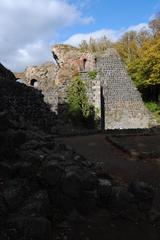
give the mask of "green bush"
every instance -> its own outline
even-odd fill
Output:
[[[152,102],[147,102],[145,103],[146,107],[150,110],[148,111],[155,112],[160,111],[160,107],[156,104],[158,103]]]
[[[87,96],[85,83],[80,79],[80,76],[76,76],[71,82],[71,83],[68,89],[68,100],[69,116],[73,123],[77,125],[81,124],[86,126],[87,127],[93,127],[94,125],[94,107],[89,104]]]
[[[156,120],[157,124],[159,124],[160,126],[160,106],[155,102],[151,102],[153,101],[149,102],[145,102],[145,104],[148,109],[152,114],[153,118]]]

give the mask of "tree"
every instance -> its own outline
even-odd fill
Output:
[[[96,39],[95,39],[91,37],[89,41],[88,47],[90,52],[96,52],[97,46]]]
[[[155,16],[155,18],[149,22],[149,26],[152,31],[154,36],[156,36],[160,34],[160,12],[158,12]]]
[[[140,76],[141,81],[141,85],[145,86],[144,87],[148,85],[153,85],[160,84],[160,39],[157,37],[152,40],[145,43],[141,49],[140,52],[140,58],[138,71]]]
[[[159,34],[160,24],[160,15],[158,14],[155,19],[150,22],[149,26],[152,30],[147,29],[143,29],[138,32],[133,31],[125,33],[119,41],[115,43],[115,47],[126,65],[129,74],[136,85],[139,89],[144,94],[150,99],[158,100],[159,89],[160,83],[160,38]],[[146,94],[147,91],[147,96]]]
[[[158,99],[158,95],[160,90],[160,12],[155,14],[155,18],[151,20],[148,24],[149,28],[143,28],[139,31],[130,31],[125,33],[116,43],[112,43],[105,37],[96,40],[91,38],[89,43],[85,43],[85,47],[92,52],[104,52],[107,48],[112,46],[117,50],[126,66],[128,72],[132,79],[135,83],[139,90],[144,90],[149,89],[148,93],[148,97],[152,94],[154,99]]]
[[[86,40],[82,40],[82,41],[79,46],[80,50],[83,52],[87,51],[88,49],[88,44]]]
[[[88,42],[85,40],[82,41],[79,46],[80,50],[83,52],[87,51],[92,52],[102,52],[106,50],[110,47],[112,46],[112,44],[110,40],[105,36],[102,37],[98,39],[93,38],[91,37]]]
[[[135,31],[130,31],[128,32],[127,32],[122,36],[120,40],[115,43],[115,47],[119,53],[122,59],[125,63],[127,65],[135,59],[137,58],[138,54],[138,33]]]
[[[158,102],[159,101],[160,87],[160,39],[157,35],[157,37],[153,37],[148,39],[149,40],[144,41],[142,46],[138,49],[137,54],[138,52],[138,57],[134,59],[130,62],[127,65],[129,75],[131,76],[136,85],[142,93],[142,97],[143,96],[145,100],[150,100]]]

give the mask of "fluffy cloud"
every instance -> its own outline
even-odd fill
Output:
[[[142,23],[134,26],[130,26],[129,29],[128,27],[126,31],[135,31],[139,32],[143,29],[148,29],[148,24],[146,23]]]
[[[8,67],[13,70],[22,70],[25,66],[36,63],[39,63],[49,59],[49,48],[48,44],[49,40],[56,39],[58,31],[66,27],[76,23],[80,23],[87,24],[93,21],[92,17],[83,18],[81,12],[72,4],[67,3],[67,1],[63,0],[6,0],[0,0],[0,45],[1,61]]]
[[[88,7],[93,2],[89,0],[48,0],[0,0],[0,62],[13,71],[23,70],[27,65],[36,65],[52,59],[50,51],[50,45],[59,38],[59,33],[69,26],[76,24],[89,24],[94,22],[93,16],[82,16],[83,9]],[[73,35],[64,42],[76,46],[83,40],[89,41],[90,37],[97,38],[105,35],[112,40],[115,41],[126,31],[131,30],[138,30],[142,27],[146,26],[146,24],[140,24],[136,26],[133,26],[127,29],[116,30],[108,29],[103,29],[90,33],[85,33],[87,34],[80,33]]]
[[[46,61],[52,61],[53,59],[51,53],[49,44],[43,41],[37,41],[34,43],[30,44],[26,44],[24,48],[18,48],[15,50],[13,54],[11,54],[9,53],[6,57],[6,58],[3,62],[3,64],[12,70],[17,71],[23,70],[26,66],[32,65],[36,65],[42,63]]]
[[[84,40],[89,41],[90,38],[94,38],[97,39],[102,37],[105,36],[109,39],[115,42],[116,41],[126,32],[129,31],[140,31],[140,30],[148,27],[149,26],[145,23],[142,23],[134,26],[130,26],[129,28],[117,30],[107,29],[103,29],[96,31],[88,33],[80,33],[72,35],[71,37],[67,39],[64,43],[69,44],[76,46],[78,46],[81,41]]]

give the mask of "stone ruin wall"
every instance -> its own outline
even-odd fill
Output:
[[[105,120],[104,118],[105,125],[105,129],[122,129],[141,128],[145,128],[149,127],[152,123],[151,115],[144,105],[141,96],[139,92],[136,88],[131,79],[128,75],[118,54],[114,49],[109,49],[106,53],[98,59],[97,63],[97,67],[100,75],[101,86],[103,93],[104,98]]]
[[[66,45],[56,45],[52,47],[52,52],[54,57],[59,67],[59,69],[56,76],[55,83],[57,87],[58,95],[58,101],[61,105],[62,104],[67,101],[67,91],[69,84],[73,78],[81,73],[82,77],[82,79],[85,72],[86,74],[89,70],[93,70],[95,67],[95,58],[94,54],[87,52],[83,53],[79,50],[77,48]],[[89,86],[88,91],[90,91],[90,85],[92,85],[92,82],[88,81]],[[87,95],[91,96],[91,92]]]
[[[55,86],[55,80],[57,75],[58,69],[57,65],[56,65],[51,62],[45,62],[47,63],[37,66],[31,66],[26,68],[24,73],[17,73],[15,74],[17,78],[28,86],[31,86],[37,89],[42,91],[42,93],[44,96],[44,102],[45,102],[50,105],[50,107],[53,112],[57,112],[58,100],[58,92],[56,87]]]
[[[82,80],[86,83],[89,102],[93,105],[98,113],[98,115],[101,119],[101,126],[105,129],[115,129],[142,128],[146,128],[152,125],[151,115],[145,107],[140,94],[127,74],[119,56],[114,49],[109,49],[104,54],[98,55],[87,52],[86,53],[82,53],[76,48],[65,45],[57,45],[52,48],[52,52],[57,64],[47,63],[38,67],[30,67],[25,70],[25,80],[27,85],[31,85],[31,80],[35,78],[38,82],[37,88],[42,90],[44,97],[44,101],[50,104],[51,110],[58,113],[58,106],[67,102],[67,92],[68,86],[72,78],[78,74],[80,74]],[[96,78],[92,79],[89,76],[89,71],[95,70],[97,74]]]
[[[110,49],[104,54],[95,56],[92,60],[96,59],[96,63],[93,69],[93,64],[86,72],[81,72],[81,76],[82,80],[86,83],[89,102],[98,110],[99,116],[101,119],[101,127],[104,129],[124,129],[143,128],[147,128],[153,124],[153,119],[152,121],[151,115],[144,105],[141,96],[139,92],[134,85],[132,81],[128,75],[118,54],[114,49]],[[88,72],[92,70],[95,69],[97,73],[96,79],[90,79]]]
[[[96,117],[101,118],[101,93],[100,80],[98,76],[96,78],[92,79],[91,78],[88,73],[89,72],[81,72],[80,75],[81,79],[86,85],[87,91],[87,95],[89,103],[90,104],[94,106],[95,110]]]

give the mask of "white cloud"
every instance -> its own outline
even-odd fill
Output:
[[[89,33],[80,33],[73,35],[68,39],[64,42],[67,44],[70,44],[76,46],[78,46],[81,41],[84,40],[89,41],[90,38],[94,38],[97,39],[101,37],[105,36],[112,40],[112,41],[116,41],[121,35],[122,33],[121,31],[117,31],[109,29],[103,29]]]
[[[50,49],[48,45],[49,39],[53,41],[56,37],[58,32],[59,31],[66,27],[76,23],[87,24],[91,23],[94,19],[91,17],[83,17],[80,11],[72,4],[67,3],[67,1],[63,0],[6,0],[1,0],[0,3],[0,54],[2,63],[6,64],[6,66],[11,68],[11,70],[21,70],[26,66],[31,64],[35,64],[49,59],[49,53]]]
[[[148,29],[148,24],[146,23],[140,23],[140,24],[132,26],[130,26],[130,27],[125,30],[127,31],[135,31],[139,32],[144,29]]]
[[[128,27],[129,28],[124,28],[119,30],[105,29],[100,29],[100,30],[88,33],[78,33],[73,35],[64,42],[65,44],[69,44],[74,46],[78,46],[81,41],[84,40],[89,41],[90,38],[94,38],[97,39],[102,37],[105,36],[109,39],[113,41],[114,42],[118,40],[125,32],[130,31],[142,31],[140,30],[148,27],[148,24],[144,23],[142,23],[137,25]]]
[[[75,24],[90,24],[94,22],[94,18],[91,16],[82,16],[83,9],[88,7],[94,2],[90,0],[49,0],[0,0],[0,62],[13,71],[23,70],[27,65],[35,65],[52,59],[50,48],[50,42],[54,43],[59,35],[57,35],[66,28]],[[64,42],[73,45],[78,45],[83,39],[88,41],[90,37],[97,38],[101,37],[105,35],[113,41],[116,41],[126,30],[138,30],[142,27],[146,26],[148,24],[139,24],[139,25],[131,27],[127,29],[114,30],[110,29],[100,29],[100,30],[88,33],[80,33],[73,35]]]
[[[53,60],[52,57],[50,50],[50,46],[44,42],[43,41],[39,41],[34,43],[25,45],[25,47],[24,48],[20,48],[15,51],[13,55],[9,55],[3,63],[6,66],[10,69],[12,69],[18,71],[22,69],[23,70],[26,66],[31,65],[35,65],[40,64],[46,61],[51,61]]]

